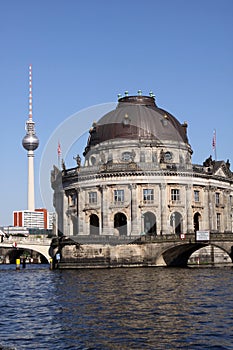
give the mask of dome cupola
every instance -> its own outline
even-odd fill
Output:
[[[187,123],[182,124],[171,114],[163,109],[159,108],[156,104],[154,95],[151,92],[149,96],[142,96],[140,89],[137,96],[129,96],[127,92],[126,92],[124,97],[119,96],[117,108],[104,115],[96,124],[95,122],[90,130],[90,136],[84,152],[84,156],[94,146],[103,142],[116,139],[124,139],[143,140],[143,139],[162,142],[169,141],[188,144],[187,132]]]

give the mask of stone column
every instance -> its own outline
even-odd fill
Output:
[[[62,233],[67,236],[71,235],[70,234],[70,228],[69,230],[70,224],[70,216],[69,211],[68,198],[66,193],[64,191],[64,199],[63,203],[64,207],[63,205],[64,214],[63,227],[63,231]]]
[[[201,219],[201,223],[200,230],[209,230],[209,187],[207,186],[203,188],[203,198],[202,202],[203,210]]]
[[[187,233],[193,233],[194,231],[193,215],[192,206],[192,188],[193,188],[191,184],[187,184],[189,185],[186,185],[186,210],[187,216],[186,225]]]
[[[77,206],[78,224],[78,233],[80,234],[84,234],[83,217],[85,215],[83,211],[84,206],[83,195],[83,189],[79,187],[77,191],[78,192],[77,201]],[[87,234],[87,232],[84,233]]]
[[[161,203],[160,201],[161,207],[161,234],[166,234],[168,233],[168,229],[167,224],[168,224],[167,211],[168,211],[167,206],[167,202],[166,191],[167,187],[165,183],[161,184],[160,185],[160,193]]]
[[[230,212],[231,214],[230,205],[230,191],[228,190],[224,190],[223,193],[223,207],[224,205],[223,211],[224,215],[223,213],[223,232],[226,231],[231,231],[231,219]]]
[[[79,217],[79,194],[80,190],[79,188],[75,188],[76,192],[76,214],[75,218],[76,224],[75,223],[76,232],[73,233],[77,235],[78,233],[79,235],[80,230],[79,225],[79,220],[80,222]]]
[[[215,202],[214,194],[215,188],[213,186],[209,186],[208,198],[209,216],[209,231],[216,230],[216,219]]]
[[[131,186],[130,184],[131,196],[131,234],[134,235],[138,235],[140,232],[140,221],[138,217],[138,209],[137,202],[138,204],[137,197],[137,186],[136,184],[132,184]]]
[[[108,214],[109,208],[108,193],[108,187],[105,185],[104,185],[100,187],[101,193],[101,214],[102,230],[102,234],[105,235],[111,235],[113,230],[110,229],[109,224]]]
[[[102,219],[102,187],[100,186],[98,186],[98,191],[100,192],[97,192],[97,202],[100,203],[100,208],[98,211],[99,215],[98,214],[99,218],[99,235],[103,234],[102,233],[102,225],[103,227],[102,221],[103,217]],[[99,196],[100,194],[100,198]],[[100,202],[99,201],[100,199]]]

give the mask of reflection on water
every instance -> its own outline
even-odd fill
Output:
[[[25,270],[15,271],[14,266],[0,267],[0,278],[2,297],[0,303],[1,310],[0,329],[0,344],[7,346],[13,346],[17,349],[150,349],[233,349],[233,313],[232,283],[233,268],[203,268],[199,269],[157,268],[106,269],[65,271],[49,271],[47,267],[31,266]]]

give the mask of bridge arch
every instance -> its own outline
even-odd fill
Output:
[[[49,262],[47,258],[42,254],[33,249],[18,248],[18,249],[13,248],[8,250],[7,251],[3,256],[4,256],[3,262],[6,263],[15,264],[16,260],[23,256],[27,258],[33,258],[34,263],[36,261],[39,263],[47,263]],[[38,253],[39,255],[39,256],[37,255]],[[34,254],[37,253],[36,255]],[[37,259],[39,260],[34,260]]]
[[[231,251],[229,251],[229,246],[224,247],[222,244],[217,243],[213,242],[209,243],[199,243],[195,242],[197,243],[176,243],[172,244],[162,251],[159,258],[158,257],[158,261],[160,260],[164,261],[165,265],[169,266],[180,267],[185,267],[188,265],[188,261],[191,255],[196,251],[204,247],[210,246],[211,245],[217,247],[226,252],[233,262],[233,250],[233,246],[231,247]]]
[[[214,244],[210,244],[198,250],[191,255],[189,259],[188,264],[196,264],[198,261],[198,264],[211,264],[213,265],[218,264],[222,264],[226,263],[227,264],[232,262],[231,255],[226,249],[224,249],[218,245]]]
[[[7,240],[0,244],[2,248],[8,248],[10,252],[12,250],[11,249],[15,251],[19,250],[21,253],[25,250],[30,251],[34,251],[38,253],[42,256],[49,262],[50,260],[53,256],[53,250],[51,246],[51,239],[39,241],[37,242],[35,239],[31,241],[25,241],[25,242],[18,240],[13,241]]]
[[[26,246],[21,248],[23,248],[23,249],[28,250],[32,250],[40,254],[49,262],[51,258],[50,251],[51,250],[47,248],[49,247],[39,246]],[[18,247],[20,248],[22,247]]]

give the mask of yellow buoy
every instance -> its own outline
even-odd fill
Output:
[[[16,259],[16,270],[19,270],[20,268],[20,259]]]

